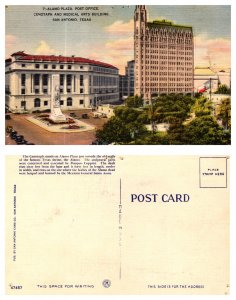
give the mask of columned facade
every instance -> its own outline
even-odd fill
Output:
[[[6,60],[6,104],[12,112],[21,112],[26,111],[30,112],[38,110],[42,111],[50,108],[51,80],[53,74],[60,74],[61,110],[75,110],[81,108],[87,108],[98,105],[102,103],[111,103],[119,100],[119,84],[118,69],[111,65],[78,57],[46,56],[30,55],[23,52],[17,52],[12,55],[12,58]]]

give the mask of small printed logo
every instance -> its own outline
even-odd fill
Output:
[[[105,288],[109,288],[111,285],[111,281],[109,279],[105,279],[105,281],[104,279],[102,283]]]

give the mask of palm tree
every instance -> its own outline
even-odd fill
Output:
[[[158,107],[156,102],[155,102],[152,98],[151,103],[148,108],[148,113],[147,113],[149,121],[150,119],[152,129],[152,133],[155,134],[156,128],[156,124],[157,118],[159,111],[159,107]]]
[[[217,114],[217,118],[218,120],[222,120],[222,124],[227,131],[230,128],[231,124],[231,103],[230,98],[223,99],[219,107],[219,113]]]

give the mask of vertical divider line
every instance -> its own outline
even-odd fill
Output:
[[[122,245],[122,188],[121,177],[120,179],[120,188],[119,186],[120,193],[119,210],[119,251],[120,259],[119,274],[119,278],[121,281],[122,273],[122,253],[121,249]]]

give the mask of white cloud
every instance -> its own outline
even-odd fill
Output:
[[[129,22],[125,23],[124,21],[120,20],[115,21],[115,22],[110,25],[106,27],[105,26],[105,31],[113,35],[124,36],[130,36],[130,34],[133,34],[133,29],[134,27],[133,20],[132,18]]]
[[[126,65],[129,60],[133,59],[133,36],[134,26],[133,19],[131,19],[127,22],[120,20],[118,20],[113,23],[105,28],[105,32],[109,33],[108,40],[105,44],[104,51],[105,58],[109,60],[110,63],[119,68],[121,74],[124,74]]]
[[[121,39],[110,41],[105,44],[106,49],[116,51],[133,51],[133,39],[132,37],[128,37],[130,38]]]
[[[46,41],[42,40],[41,40],[35,51],[35,54],[39,54],[46,55],[55,54],[53,55],[57,54],[55,49],[51,48],[50,45],[48,45]]]
[[[231,63],[231,42],[229,39],[221,38],[210,39],[205,35],[197,35],[194,40],[195,44],[195,65],[207,65],[211,64],[212,65],[229,67]]]
[[[123,39],[125,40],[114,41],[110,41],[105,44],[103,48],[98,49],[95,53],[94,49],[88,50],[88,49],[81,51],[78,52],[80,56],[91,59],[100,61],[111,64],[118,68],[120,72],[120,74],[124,74],[126,65],[129,60],[133,59],[133,40],[131,39]]]

